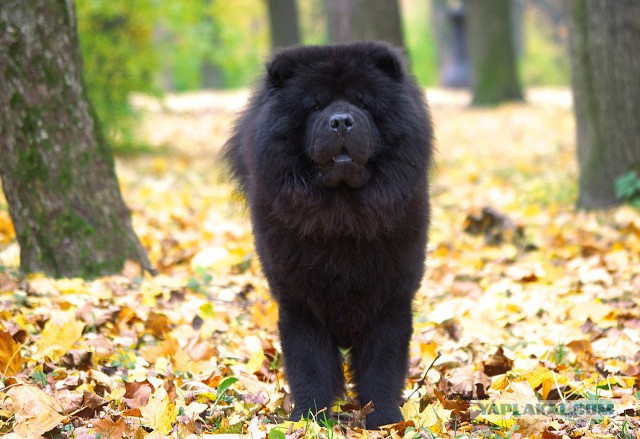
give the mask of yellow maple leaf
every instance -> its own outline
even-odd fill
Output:
[[[61,319],[53,319],[46,322],[41,334],[41,338],[35,345],[35,352],[32,358],[39,360],[48,357],[55,361],[71,349],[76,341],[80,339],[85,323],[76,319],[72,314],[68,314]]]
[[[526,372],[528,373],[523,374],[523,378],[530,384],[531,389],[535,389],[542,385],[546,383],[549,385],[553,384],[553,376],[552,372],[548,369],[542,366],[536,366],[533,370]]]
[[[440,403],[430,404],[421,412],[419,412],[419,403],[414,400],[410,400],[401,407],[401,412],[405,420],[413,420],[417,426],[429,428],[433,433],[444,433],[446,430],[446,425],[451,416],[451,411],[444,408]]]
[[[252,374],[256,372],[260,369],[265,357],[262,348],[253,353],[247,362],[245,367],[247,373]]]
[[[148,404],[140,409],[143,419],[144,425],[153,429],[157,433],[165,435],[171,431],[173,422],[174,422],[178,413],[178,410],[174,402],[170,400],[169,396],[163,386],[159,386],[154,393],[150,396]]]

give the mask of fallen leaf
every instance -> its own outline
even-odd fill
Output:
[[[177,414],[178,410],[175,404],[170,399],[165,389],[161,386],[151,395],[147,404],[139,409],[143,418],[144,425],[151,428],[159,434],[168,434],[171,430]]]
[[[81,338],[85,323],[75,319],[74,315],[66,315],[62,320],[48,320],[42,331],[40,340],[36,341],[34,359],[42,359],[46,357],[57,360],[71,349],[75,343]]]
[[[26,385],[17,385],[10,388],[4,393],[11,398],[11,409],[16,421],[14,428],[14,432],[24,437],[38,437],[50,431],[61,423],[67,417],[62,414],[65,410],[55,399],[38,388],[34,386]]]
[[[123,416],[116,421],[109,419],[98,419],[93,422],[93,427],[96,432],[101,435],[101,439],[120,439],[128,436],[127,433],[131,433],[132,429],[127,424]]]
[[[0,329],[0,374],[6,377],[12,376],[18,373],[23,369],[24,361],[20,353],[20,346],[13,338],[9,332]]]
[[[506,373],[507,371],[511,370],[513,365],[513,361],[505,356],[502,347],[499,347],[497,351],[488,359],[482,362],[483,367],[483,371],[486,375],[490,377]]]

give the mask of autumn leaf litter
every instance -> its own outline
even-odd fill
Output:
[[[277,312],[254,254],[250,226],[243,203],[216,167],[216,154],[230,130],[234,113],[244,104],[246,93],[208,92],[170,96],[161,103],[143,96],[135,99],[144,112],[141,133],[159,153],[118,159],[118,174],[137,231],[160,275],[140,277],[139,267],[128,263],[122,274],[89,281],[18,274],[18,250],[7,209],[0,210],[0,432],[9,437],[137,438],[142,437],[216,437],[290,438],[313,436],[337,438],[368,437],[539,437],[544,438],[639,437],[640,387],[640,213],[626,206],[603,213],[576,212],[572,207],[576,195],[575,134],[569,94],[564,90],[534,90],[528,97],[528,104],[512,104],[493,109],[470,109],[466,92],[429,91],[437,138],[437,166],[433,173],[433,216],[426,277],[416,299],[410,377],[402,410],[406,421],[373,433],[360,428],[369,407],[359,408],[351,395],[339,404],[336,418],[319,417],[313,421],[286,421],[291,402],[283,372],[276,327]],[[527,407],[547,407],[556,400],[556,407],[612,401],[615,406],[602,414],[525,413]]]

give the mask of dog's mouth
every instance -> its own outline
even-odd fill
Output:
[[[342,152],[336,156],[332,157],[332,162],[337,165],[347,165],[353,163],[353,159],[346,153]]]
[[[367,167],[357,163],[345,152],[340,152],[327,163],[320,166],[321,181],[324,186],[329,188],[333,188],[343,184],[350,188],[355,189],[363,187],[371,178],[371,172]]]

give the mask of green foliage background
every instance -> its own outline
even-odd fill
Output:
[[[201,88],[204,65],[219,77],[217,87],[226,88],[246,86],[259,74],[262,62],[269,50],[265,3],[260,0],[239,0],[229,1],[207,0],[77,0],[76,6],[81,47],[83,55],[85,80],[89,94],[109,140],[116,149],[128,150],[137,146],[134,131],[136,115],[129,102],[130,93],[137,92],[157,95],[164,91],[183,91]]]
[[[85,83],[91,100],[101,121],[108,139],[122,145],[132,143],[134,115],[127,97],[132,91],[154,93],[153,79],[157,62],[157,54],[153,46],[152,34],[156,13],[153,0],[137,0],[133,2],[126,0],[78,0],[76,4],[81,49],[83,54]]]
[[[89,94],[112,145],[120,150],[136,149],[139,145],[134,136],[136,116],[129,102],[129,96],[134,92],[158,95],[162,92],[196,90],[203,87],[234,88],[249,86],[262,73],[262,64],[270,52],[266,0],[76,0],[80,40],[84,61],[85,80]],[[520,63],[524,85],[567,85],[569,76],[567,57],[563,49],[550,35],[548,28],[538,15],[530,14],[524,23],[525,51]],[[429,2],[422,0],[405,0],[402,8],[406,47],[412,69],[422,86],[437,86],[436,48],[429,15]],[[325,0],[297,0],[303,44],[327,44]]]

